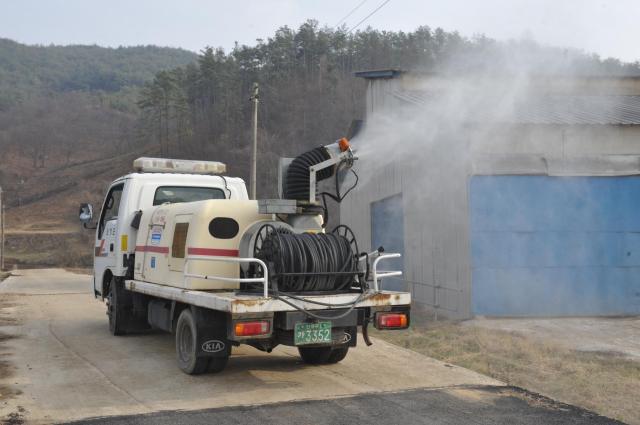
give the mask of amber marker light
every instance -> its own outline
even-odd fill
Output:
[[[350,148],[350,144],[347,138],[341,138],[338,142],[339,147],[341,152],[345,152],[346,151]]]

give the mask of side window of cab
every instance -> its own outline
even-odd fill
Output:
[[[98,239],[102,239],[104,229],[107,222],[118,217],[118,213],[120,205],[124,184],[124,183],[114,186],[110,189],[104,202],[100,217],[98,229]]]

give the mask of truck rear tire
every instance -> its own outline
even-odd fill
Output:
[[[132,319],[132,314],[127,307],[125,292],[124,294],[125,289],[115,277],[112,277],[109,287],[109,292],[107,298],[107,313],[109,320],[109,329],[112,335],[118,336],[126,334],[128,326]]]
[[[178,365],[183,372],[192,375],[202,374],[210,367],[210,363],[218,365],[218,362],[209,362],[215,358],[200,356],[197,355],[198,351],[197,343],[198,337],[196,323],[190,308],[185,308],[180,314],[176,327],[176,352]],[[226,360],[220,369],[214,371],[220,371],[226,364]]]
[[[349,349],[349,345],[343,345],[345,346],[334,347],[332,350],[331,354],[329,356],[328,362],[329,364],[333,364],[337,363],[341,361],[345,358],[348,353]]]
[[[330,355],[331,355],[332,347],[328,346],[329,347],[298,347],[299,354],[304,362],[308,364],[314,364],[314,365],[327,363]]]
[[[303,361],[308,364],[313,364],[317,365],[322,364],[333,364],[342,361],[346,356],[349,349],[348,344],[343,346],[333,347],[298,347],[299,353]]]

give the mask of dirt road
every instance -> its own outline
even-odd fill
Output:
[[[171,411],[222,408],[233,406],[269,404],[279,410],[294,400],[342,399],[353,396],[369,398],[369,403],[378,404],[387,396],[376,398],[375,394],[397,394],[401,391],[418,389],[419,393],[462,397],[467,401],[468,418],[475,422],[472,405],[484,408],[494,404],[502,383],[465,369],[451,366],[378,340],[371,348],[360,344],[341,364],[315,367],[303,365],[294,349],[281,346],[269,355],[248,347],[235,348],[227,369],[222,374],[193,377],[184,374],[176,367],[173,339],[169,334],[157,333],[113,338],[108,332],[104,305],[90,295],[90,278],[56,269],[20,271],[21,276],[12,276],[0,284],[0,299],[2,303],[2,372],[0,376],[0,417],[13,423],[24,421],[35,423],[63,422],[93,417],[140,414],[152,415],[149,424],[162,419],[172,424]],[[451,421],[462,419],[453,407]],[[526,402],[522,406],[539,409],[538,404]],[[129,420],[114,418],[115,423],[125,423]],[[240,408],[245,414],[251,414],[251,408]],[[389,416],[385,422],[394,423],[394,417]],[[110,419],[99,419],[100,423],[109,423]],[[377,406],[382,416],[386,410]]]

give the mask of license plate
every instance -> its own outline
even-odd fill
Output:
[[[320,321],[322,322],[310,323],[300,322],[295,324],[294,333],[294,344],[299,345],[316,344],[331,343],[332,339],[331,322],[327,321]]]

